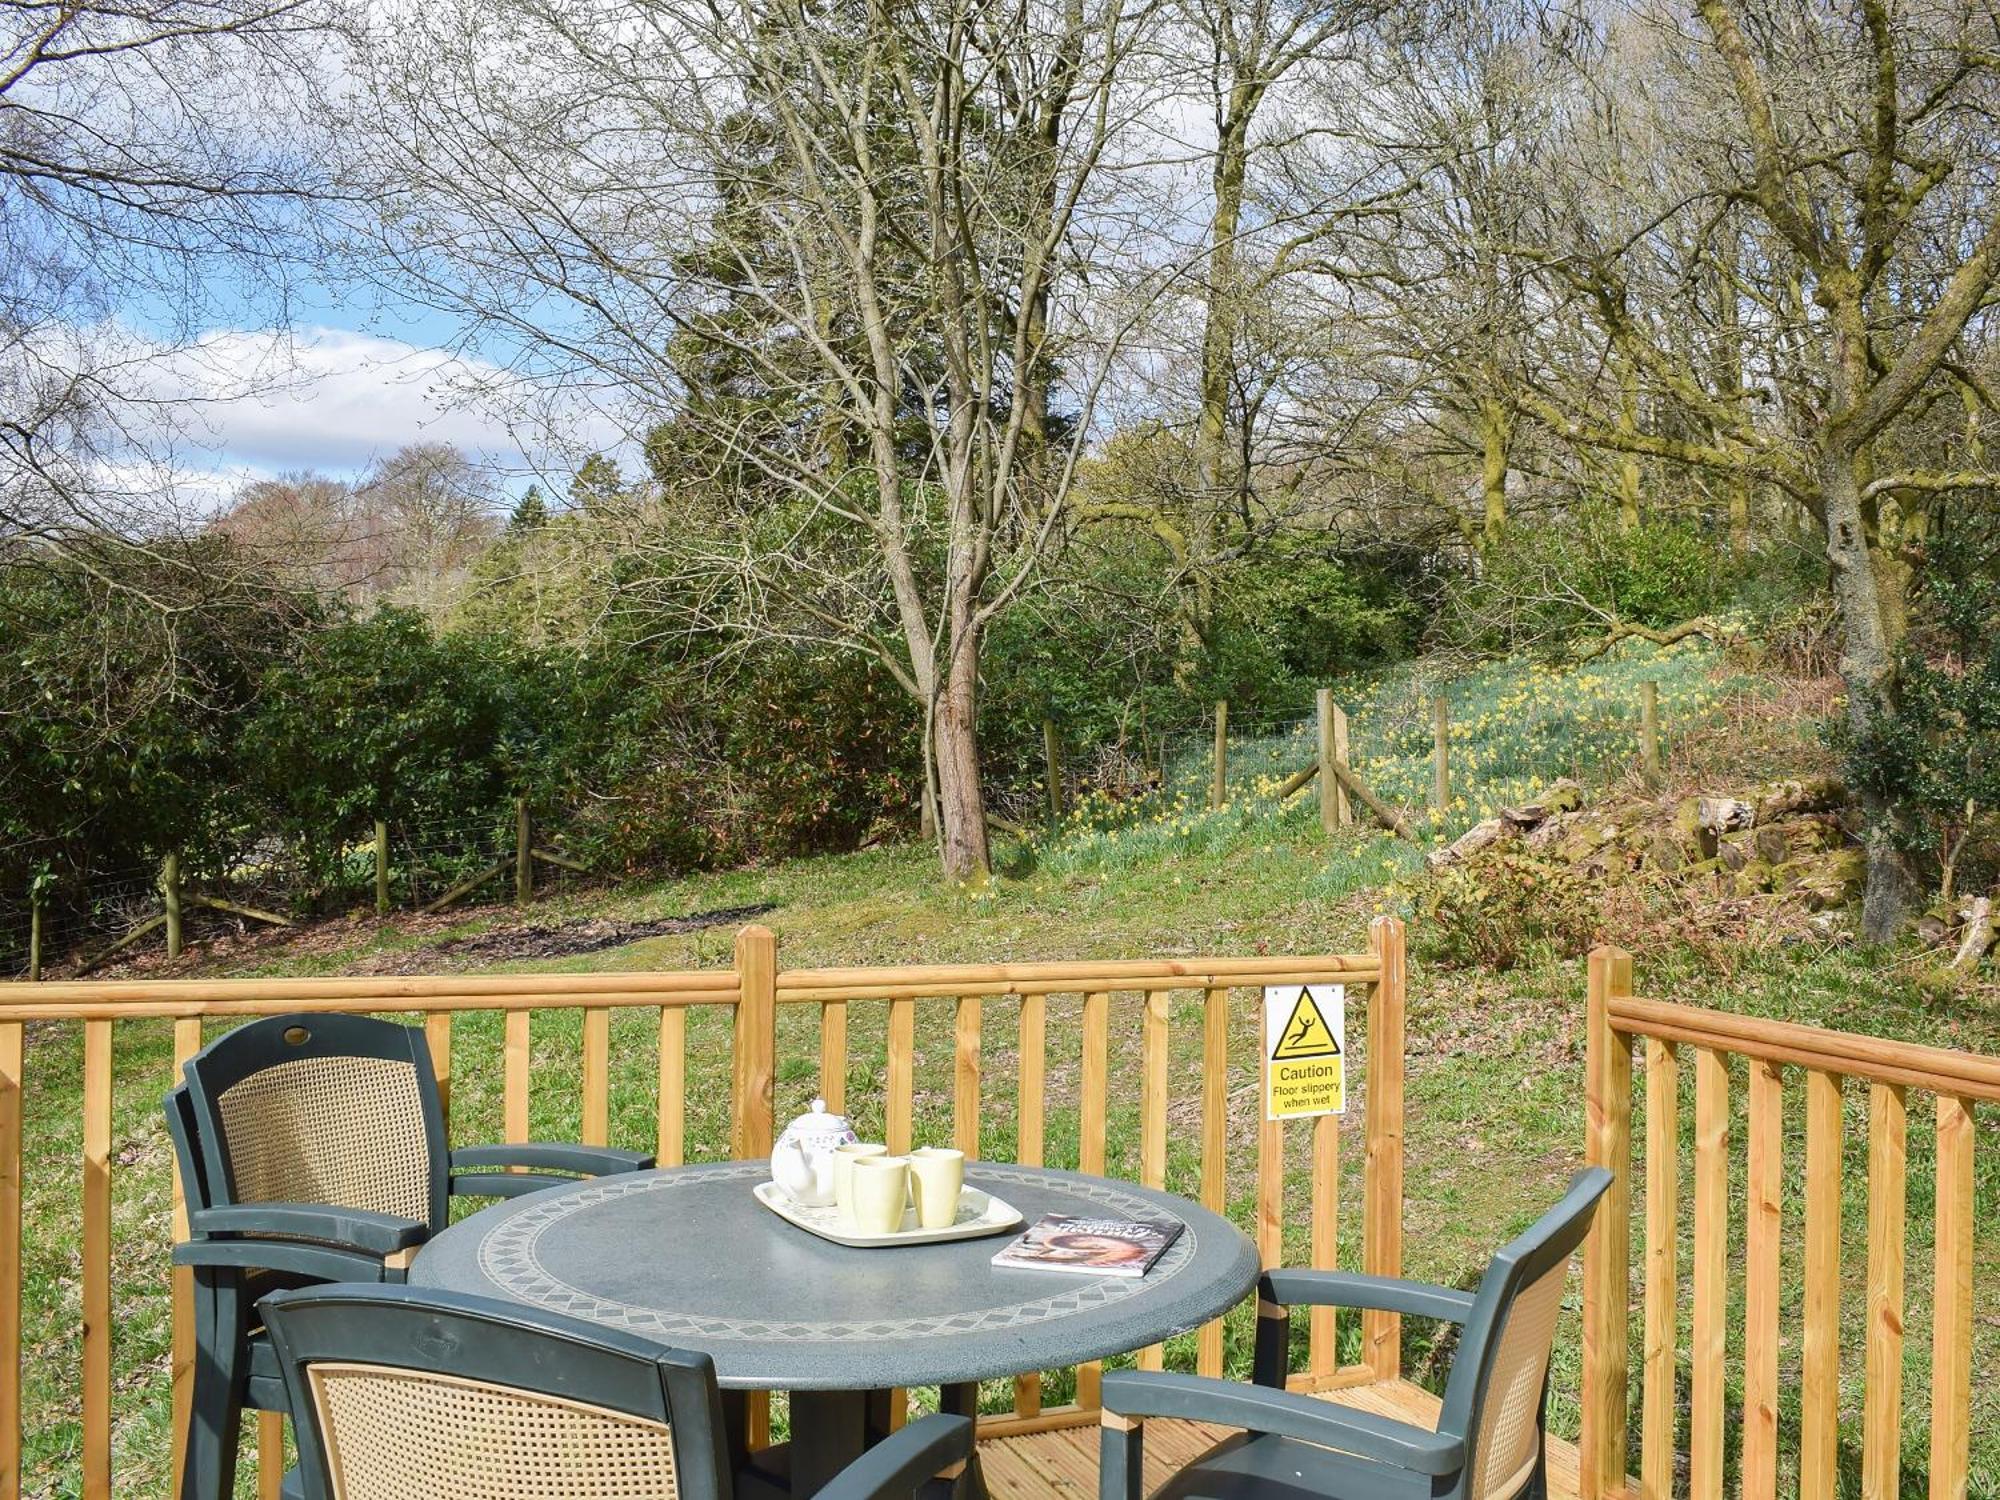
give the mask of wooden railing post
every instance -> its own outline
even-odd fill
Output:
[[[772,931],[758,924],[741,928],[735,941],[734,964],[740,988],[740,1000],[735,1010],[732,1155],[746,1159],[769,1154],[773,1143],[776,1006],[776,943]]]
[[[1599,1202],[1585,1246],[1581,1413],[1579,1452],[1579,1500],[1597,1500],[1623,1492],[1627,1470],[1626,1435],[1629,1395],[1629,1248],[1631,1201],[1631,1056],[1629,1039],[1613,1027],[1608,1011],[1611,998],[1631,994],[1632,960],[1629,952],[1601,946],[1590,953],[1586,1023],[1586,1088],[1587,1162],[1613,1172],[1614,1182]]]
[[[1398,918],[1383,915],[1370,923],[1369,946],[1379,965],[1379,976],[1369,1003],[1364,1182],[1364,1269],[1373,1275],[1401,1276],[1404,1163],[1404,1071],[1406,980],[1405,928]],[[1380,1381],[1400,1376],[1400,1317],[1373,1309],[1363,1314],[1363,1359]]]
[[[22,1158],[24,1025],[17,1021],[0,1023],[0,1500],[20,1500],[22,1476],[22,1264],[25,1248],[22,1242]]]

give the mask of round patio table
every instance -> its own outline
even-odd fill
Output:
[[[767,1161],[739,1161],[600,1177],[545,1190],[484,1209],[438,1235],[417,1255],[408,1278],[414,1284],[514,1301],[710,1355],[726,1390],[791,1390],[792,1444],[782,1456],[792,1494],[809,1494],[886,1429],[884,1392],[893,1387],[940,1385],[948,1409],[976,1399],[976,1381],[1056,1368],[1133,1350],[1204,1323],[1241,1300],[1254,1287],[1260,1264],[1251,1240],[1225,1219],[1179,1196],[1076,1172],[974,1162],[965,1180],[1014,1205],[1030,1225],[1043,1214],[1175,1220],[1182,1233],[1145,1276],[1134,1278],[993,1267],[991,1257],[1017,1233],[932,1244],[864,1250],[837,1245],[790,1224],[757,1202],[750,1189],[769,1178]]]

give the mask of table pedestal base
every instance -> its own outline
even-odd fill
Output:
[[[810,1500],[844,1468],[890,1434],[890,1391],[793,1391],[790,1396],[790,1441],[747,1455],[738,1470],[738,1492],[742,1500]],[[987,1500],[976,1452],[955,1480],[934,1482],[918,1491],[923,1500]],[[978,1386],[972,1383],[942,1387],[940,1394],[942,1411],[976,1418]],[[743,1394],[725,1391],[725,1409],[734,1450],[741,1452]]]

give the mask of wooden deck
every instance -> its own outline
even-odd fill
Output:
[[[1021,1436],[986,1439],[980,1446],[982,1468],[992,1500],[1097,1500],[1099,1429],[1093,1424]],[[1155,1419],[1147,1423],[1145,1449],[1146,1488],[1149,1493],[1228,1431],[1193,1423]],[[1353,1387],[1328,1393],[1321,1398],[1428,1427],[1436,1425],[1440,1400],[1405,1380]],[[1548,1484],[1550,1500],[1577,1500],[1578,1464],[1576,1446],[1553,1438],[1548,1441]]]

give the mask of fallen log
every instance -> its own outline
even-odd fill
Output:
[[[1736,631],[1705,616],[1688,620],[1664,629],[1659,629],[1623,622],[1614,623],[1602,638],[1571,649],[1570,656],[1572,661],[1580,663],[1600,656],[1625,639],[1642,639],[1662,648],[1698,636],[1720,643],[1735,635]]]

